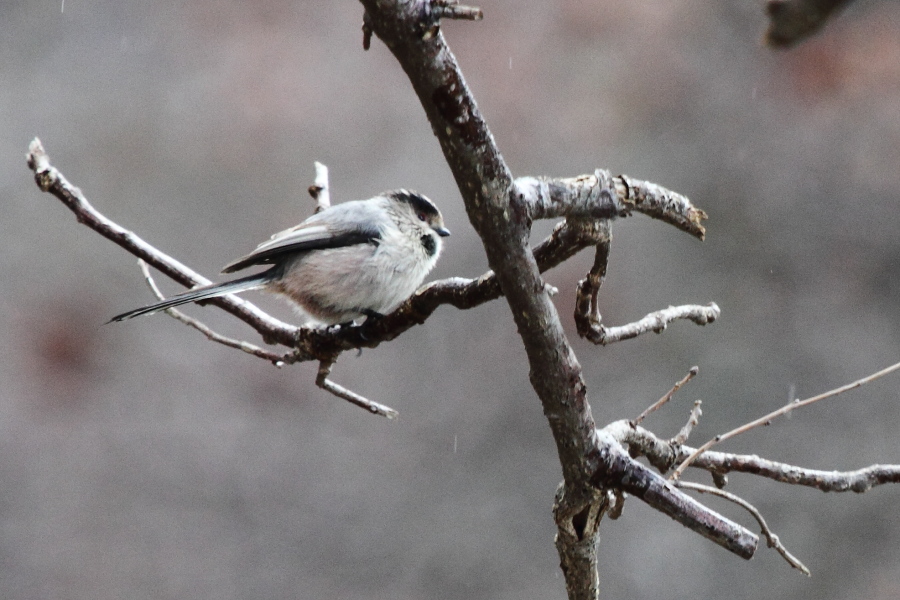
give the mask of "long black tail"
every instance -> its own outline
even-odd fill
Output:
[[[277,267],[264,272],[222,283],[209,285],[192,289],[155,303],[117,315],[107,322],[119,322],[139,316],[152,314],[166,309],[185,304],[209,299],[233,293],[237,293],[263,287],[271,280]]]

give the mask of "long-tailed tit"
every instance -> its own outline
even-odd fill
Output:
[[[435,265],[442,248],[442,238],[450,234],[437,207],[425,196],[404,189],[385,192],[368,200],[351,201],[332,206],[310,217],[298,225],[274,235],[246,256],[228,264],[222,272],[231,273],[252,266],[267,264],[272,266],[262,272],[222,283],[198,287],[153,304],[115,316],[110,321],[121,321],[142,315],[155,313],[175,306],[248,290],[261,289],[283,295],[295,303],[310,320],[326,324],[347,323],[362,317],[387,314],[412,295]]]

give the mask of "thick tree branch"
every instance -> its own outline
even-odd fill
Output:
[[[538,219],[569,217],[610,219],[628,215],[635,211],[668,223],[702,240],[706,234],[701,222],[707,218],[706,212],[693,206],[689,199],[682,195],[652,183],[631,178],[624,175],[612,176],[609,171],[597,169],[594,174],[572,178],[522,177],[515,180],[515,191],[520,201],[524,202],[531,218]]]
[[[758,537],[741,526],[725,518],[679,491],[672,483],[642,464],[634,460],[610,431],[606,428],[597,432],[601,458],[605,464],[595,475],[594,483],[601,488],[612,488],[631,494],[690,529],[745,559],[752,558],[758,544]]]
[[[554,434],[567,483],[585,482],[585,474],[594,470],[588,467],[594,423],[587,403],[580,367],[567,341],[554,306],[542,282],[537,264],[527,244],[530,221],[528,206],[514,191],[511,174],[470,92],[453,55],[440,32],[433,36],[422,35],[432,24],[422,22],[421,2],[401,2],[382,0],[363,0],[371,29],[387,45],[406,73],[427,115],[463,197],[469,218],[482,240],[488,260],[509,303],[528,356],[532,382],[543,404]]]
[[[629,480],[601,455],[580,365],[567,339],[527,241],[536,212],[528,194],[513,183],[512,176],[466,84],[455,59],[434,22],[423,22],[422,6],[429,1],[407,2],[384,0],[361,0],[366,12],[364,29],[377,35],[386,44],[408,76],[430,122],[463,197],[470,221],[482,240],[489,263],[508,302],[529,360],[531,383],[541,401],[554,437],[565,481],[560,497],[567,509],[558,512],[559,539],[564,542],[574,523],[559,520],[583,517],[596,502],[597,487],[618,476],[626,486]],[[579,548],[560,548],[570,598],[594,598],[597,592],[588,582],[572,580],[566,557]],[[655,480],[640,492],[649,503],[665,496],[659,507],[673,515],[685,513],[669,509],[677,501],[666,496],[672,488]],[[749,547],[741,531],[708,528],[706,534],[725,538],[736,547]],[[649,186],[625,182],[636,205],[643,205],[648,199],[658,196]],[[647,202],[647,212],[664,218],[678,202],[669,197],[656,208]],[[596,555],[590,544],[577,572],[596,570]],[[692,217],[682,216],[672,221],[679,224],[694,222],[699,232],[699,212]]]
[[[421,36],[419,2],[403,2],[384,0],[361,0],[366,10],[366,24],[390,49],[407,75],[423,107],[462,195],[469,218],[483,243],[488,261],[507,300],[528,358],[531,383],[541,401],[555,440],[565,482],[564,493],[568,504],[590,506],[595,490],[588,476],[599,470],[600,458],[594,440],[595,425],[587,399],[581,367],[567,340],[554,305],[544,285],[535,259],[528,247],[531,217],[528,205],[516,192],[512,176],[470,92],[453,55],[440,32],[433,36]],[[593,597],[581,582],[571,582],[566,574],[570,598]],[[587,558],[589,569],[596,569],[596,555],[593,549]]]

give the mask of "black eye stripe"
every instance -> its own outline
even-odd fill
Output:
[[[440,214],[436,206],[429,199],[422,195],[412,191],[403,189],[383,193],[384,195],[393,197],[397,200],[408,203],[419,218],[436,217]]]

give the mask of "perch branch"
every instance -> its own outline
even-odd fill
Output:
[[[298,343],[308,354],[325,356],[339,352],[364,347],[373,348],[386,341],[392,340],[411,327],[422,323],[439,307],[446,304],[461,309],[469,309],[503,296],[499,281],[492,270],[475,279],[451,278],[426,284],[394,312],[379,319],[365,322],[359,325],[328,332],[320,329],[304,329],[298,332]],[[549,236],[533,249],[533,257],[540,271],[544,272],[567,260],[583,249],[609,239],[609,224],[603,221],[567,220],[558,224]]]
[[[476,279],[453,278],[428,284],[393,313],[382,319],[365,322],[361,325],[341,328],[298,328],[281,322],[262,311],[249,302],[233,295],[209,300],[250,325],[268,342],[295,348],[294,361],[322,360],[342,351],[375,346],[394,339],[410,328],[425,321],[440,305],[448,304],[465,310],[503,296],[494,272],[489,272]],[[40,189],[57,197],[74,213],[79,221],[178,282],[189,287],[210,283],[207,279],[104,216],[91,205],[79,189],[75,187],[52,165],[39,140],[35,138],[29,146],[28,162]],[[541,271],[551,269],[585,248],[599,243],[609,236],[608,223],[573,219],[561,222],[546,239],[534,248],[534,258]],[[322,206],[322,193],[328,190],[327,175],[317,169],[317,183],[313,186],[318,202]]]

